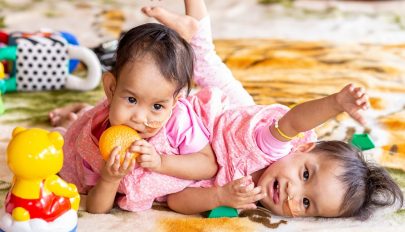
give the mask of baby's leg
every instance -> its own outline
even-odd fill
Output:
[[[198,20],[200,20],[209,15],[208,14],[208,13],[204,0],[185,0],[185,7],[186,15],[190,16]]]
[[[179,33],[181,37],[185,39],[186,41],[190,42],[192,38],[198,29],[198,20],[192,17],[185,15],[181,15],[175,14],[164,9],[159,7],[143,7],[142,12],[146,15],[154,18],[163,24]]]
[[[81,115],[92,107],[91,105],[84,103],[73,103],[60,108],[57,108],[49,112],[48,115],[51,125],[55,127],[59,127],[68,128],[71,124],[73,122]]]
[[[197,84],[202,87],[216,87],[222,90],[224,94],[228,97],[232,106],[254,105],[254,101],[247,91],[243,87],[240,82],[235,79],[229,69],[216,54],[212,40],[210,22],[203,0],[185,0],[186,8],[186,15],[178,15],[158,7],[147,7],[143,8],[143,12],[147,15],[156,19],[167,26],[176,31],[186,39],[191,39],[191,43],[196,55],[196,62],[194,70],[194,79]]]
[[[228,97],[232,106],[254,105],[254,102],[252,98],[239,81],[235,79],[230,69],[223,63],[221,58],[216,53],[212,38],[210,21],[207,9],[204,0],[185,0],[186,15],[187,15],[199,20],[199,29],[191,41],[191,43],[196,55],[196,62],[194,72],[194,79],[197,84],[202,87],[216,87],[221,89],[224,94]]]
[[[201,25],[200,30],[192,40],[191,43],[196,56],[196,62],[194,72],[194,80],[200,87],[217,87],[228,97],[232,106],[240,106],[255,105],[253,99],[238,80],[235,79],[230,69],[223,63],[221,58],[215,52],[213,43],[211,42],[210,22],[209,18],[205,18],[200,21]]]

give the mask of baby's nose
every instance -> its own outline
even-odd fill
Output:
[[[303,209],[301,201],[301,195],[300,190],[298,185],[295,185],[290,182],[287,182],[286,190],[287,198],[288,205],[292,215],[295,217],[302,215]]]
[[[288,196],[287,201],[288,201],[288,205],[290,209],[292,216],[295,217],[302,215],[303,215],[303,209],[301,205],[301,201],[295,197],[293,196]]]
[[[144,124],[144,123],[146,120],[146,113],[141,110],[137,110],[137,111],[133,113],[131,117],[131,121],[132,121],[137,124]]]

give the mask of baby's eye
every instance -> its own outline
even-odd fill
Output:
[[[310,202],[309,199],[305,198],[303,198],[303,204],[305,209],[306,207],[306,209],[310,206]]]
[[[305,181],[308,180],[309,176],[309,171],[307,170],[306,169],[303,173],[303,177]]]
[[[137,100],[133,97],[128,97],[127,99],[129,103],[134,104],[138,103],[137,102]]]
[[[155,110],[160,110],[164,107],[162,105],[158,104],[154,104],[154,106],[153,106]]]

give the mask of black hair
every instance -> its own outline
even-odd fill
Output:
[[[341,141],[319,141],[312,152],[325,155],[329,158],[339,161],[344,169],[343,174],[337,177],[346,187],[346,192],[340,210],[340,217],[354,217],[360,220],[366,220],[376,208],[394,205],[395,203],[399,203],[399,207],[402,207],[404,198],[402,191],[386,170],[375,163],[365,159],[361,151],[351,145]]]
[[[141,59],[148,55],[150,55],[159,68],[162,75],[169,81],[175,83],[177,87],[174,93],[175,97],[182,89],[187,88],[187,94],[190,92],[194,65],[194,55],[193,50],[189,44],[175,31],[163,25],[154,23],[147,23],[133,28],[124,34],[124,35],[120,40],[115,56],[116,56],[116,62],[112,70],[113,74],[118,81],[120,73],[123,68],[127,63],[136,61],[136,59]]]

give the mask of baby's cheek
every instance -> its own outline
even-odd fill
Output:
[[[110,108],[109,115],[109,120],[111,125],[118,125],[127,124],[128,118],[127,120],[128,116],[127,113],[123,112],[116,108]]]

